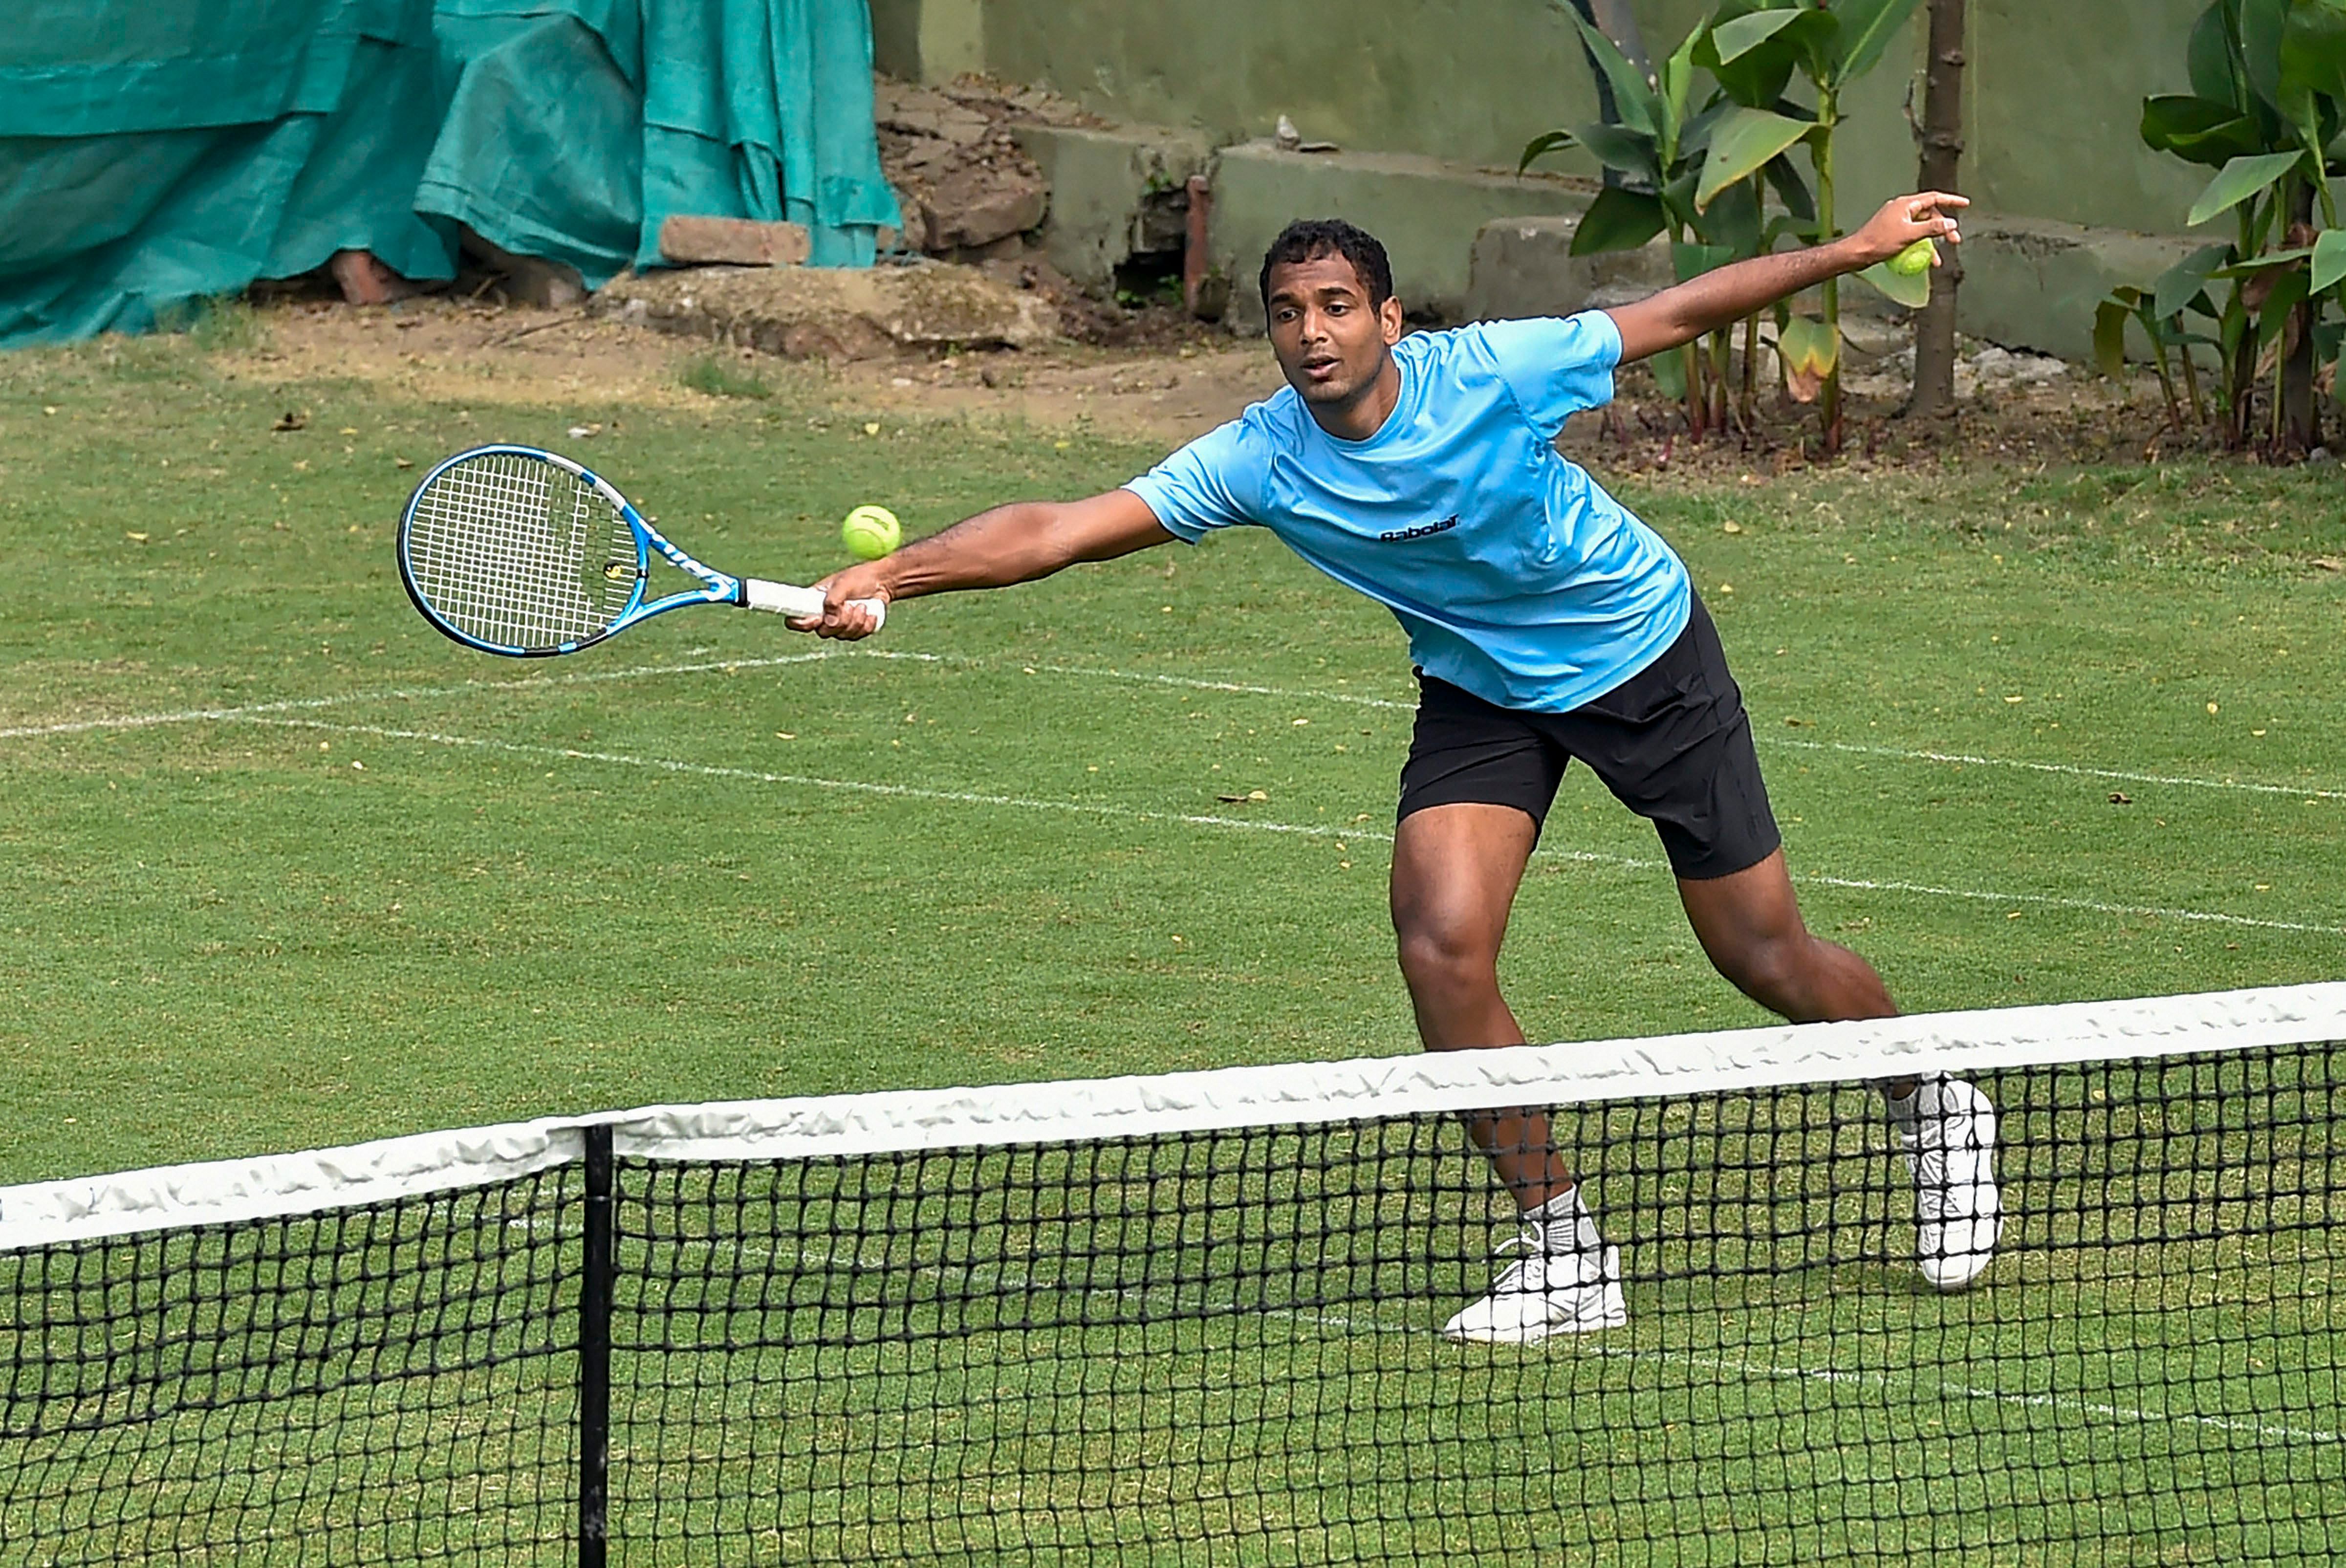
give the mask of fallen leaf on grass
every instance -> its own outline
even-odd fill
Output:
[[[2131,797],[2120,791],[2112,791],[2108,797],[2109,803],[2116,805],[2128,805],[2132,803]]]
[[[298,432],[307,426],[309,416],[306,412],[287,411],[271,426],[272,431],[278,433]]]

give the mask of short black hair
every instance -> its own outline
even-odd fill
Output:
[[[1274,239],[1265,254],[1258,284],[1268,312],[1270,277],[1275,265],[1298,263],[1333,255],[1346,259],[1366,290],[1372,308],[1380,306],[1394,293],[1387,253],[1379,239],[1355,226],[1338,219],[1317,219],[1291,221]]]

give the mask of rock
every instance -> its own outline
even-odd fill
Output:
[[[795,223],[717,217],[674,215],[664,219],[658,235],[661,258],[675,264],[794,265],[805,263],[811,253],[811,237],[805,227]]]
[[[1040,226],[1048,211],[1049,193],[1039,173],[1029,162],[1025,168],[956,168],[935,184],[924,200],[929,243],[923,248],[933,251],[981,247]]]
[[[930,254],[964,261],[999,254],[1006,239],[1039,228],[1050,209],[1048,183],[1015,133],[1029,123],[1077,124],[1091,118],[1039,89],[1008,89],[970,77],[943,90],[879,77],[875,81],[875,118],[882,168],[897,194],[905,245]]]
[[[711,267],[686,273],[622,274],[596,296],[593,309],[683,335],[706,338],[791,358],[856,359],[885,357],[905,349],[1035,346],[1059,336],[1057,315],[1040,293],[1005,285],[968,267],[918,265],[866,270]]]

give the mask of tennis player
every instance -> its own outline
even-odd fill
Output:
[[[1390,607],[1408,635],[1421,695],[1401,788],[1390,896],[1400,960],[1424,1046],[1436,1050],[1511,1045],[1525,1039],[1497,983],[1496,962],[1517,888],[1568,761],[1576,757],[1660,835],[1691,927],[1717,970],[1754,1001],[1791,1021],[1860,1019],[1897,1011],[1867,962],[1804,928],[1736,682],[1686,567],[1665,542],[1553,445],[1568,416],[1609,402],[1617,366],[1678,347],[1825,280],[1891,258],[1920,238],[1957,241],[1962,196],[1925,192],[1888,201],[1860,230],[1828,245],[1739,261],[1620,308],[1404,336],[1385,251],[1371,235],[1339,220],[1296,222],[1271,244],[1259,277],[1273,351],[1289,386],[1118,489],[1074,503],[1014,502],[827,579],[823,617],[795,624],[835,638],[868,636],[872,618],[852,603],[1005,585],[1235,525],[1265,525],[1313,566]],[[1524,1211],[1525,1227],[1490,1292],[1450,1319],[1444,1332],[1458,1340],[1525,1343],[1625,1322],[1618,1262],[1538,1113],[1474,1117],[1469,1129]],[[1923,1278],[1943,1291],[1964,1288],[1985,1269],[2000,1234],[1993,1105],[1973,1084],[1945,1077],[1883,1086],[1916,1183],[1917,1257]]]

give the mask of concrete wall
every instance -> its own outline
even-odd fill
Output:
[[[1580,211],[1597,169],[1585,158],[1549,159],[1546,177],[1517,179],[1515,161],[1530,137],[1596,117],[1591,72],[1558,0],[872,0],[880,65],[892,74],[935,82],[971,68],[1052,87],[1110,119],[1216,147],[1212,261],[1231,278],[1232,325],[1255,326],[1261,313],[1250,284],[1262,246],[1288,217],[1325,214],[1354,219],[1386,240],[1405,302],[1439,318],[1555,310],[1577,276],[1562,252],[1570,226],[1531,226],[1490,278],[1475,276],[1474,235],[1487,222]],[[2207,0],[1970,0],[1964,188],[1974,199],[1962,307],[1964,330],[2002,342],[2082,359],[2089,352],[2093,305],[2116,282],[2143,283],[2207,236],[2187,236],[2180,223],[2206,173],[2142,148],[2136,131],[2144,96],[2188,89],[2184,45]],[[1916,179],[1917,153],[1906,117],[1910,93],[1919,101],[1923,26],[1919,14],[1905,40],[1849,93],[1836,148],[1840,219],[1848,228]],[[1649,53],[1665,56],[1710,7],[1711,0],[1635,0]],[[1338,154],[1282,154],[1267,140],[1282,113],[1311,140],[1339,143]],[[1054,248],[1105,263],[1119,241],[1107,235],[1056,233]],[[1070,209],[1125,199],[1107,187],[1064,193]]]
[[[1570,23],[1556,0],[872,0],[883,68],[935,80],[978,66],[1008,79],[1046,84],[1109,117],[1193,128],[1219,143],[1265,137],[1283,112],[1310,137],[1333,140],[1350,150],[1413,153],[1479,168],[1513,168],[1524,142],[1542,131],[1594,117],[1594,92]],[[2136,130],[2144,95],[2185,89],[2184,41],[2206,0],[1972,0],[1966,186],[1983,206],[2004,215],[2154,231],[2177,231],[2203,176],[2141,147]],[[1854,213],[1912,184],[1916,159],[1902,106],[1920,68],[1920,19],[1908,41],[1856,89],[1840,150],[1848,209]],[[1637,0],[1648,48],[1665,54],[1708,7],[1706,0]],[[1559,172],[1592,173],[1587,164],[1558,159]]]

